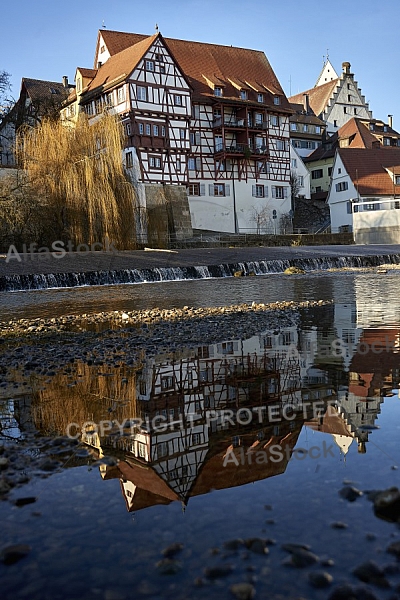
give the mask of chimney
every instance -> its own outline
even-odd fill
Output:
[[[388,125],[392,130],[393,126],[393,115],[388,115]]]
[[[102,65],[102,63],[100,60],[97,64],[97,68],[99,69]]]
[[[350,62],[343,62],[342,65],[343,73],[347,75],[349,75],[351,74],[350,69],[351,69],[351,65]]]
[[[307,93],[303,94],[303,102],[304,110],[307,115],[310,113],[309,96],[310,95],[306,94]]]
[[[67,88],[69,87],[68,76],[63,76],[62,81],[64,88],[68,89]]]

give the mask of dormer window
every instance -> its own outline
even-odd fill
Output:
[[[221,97],[222,95],[222,88],[217,86],[215,87],[214,88],[214,96]]]
[[[57,94],[59,93],[58,90],[52,87],[48,88],[50,89],[50,93],[53,94]]]
[[[264,95],[262,93],[258,93],[257,96],[257,100],[259,103],[263,103],[264,101]]]
[[[400,175],[395,175],[395,185],[400,185]]]
[[[278,96],[274,96],[274,105],[280,105],[281,101],[280,97]]]
[[[103,44],[100,49],[100,53],[104,53],[105,51],[105,47]]]
[[[240,93],[240,98],[243,100],[247,100],[247,91],[245,90],[241,90]]]

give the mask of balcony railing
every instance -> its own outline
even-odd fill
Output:
[[[213,122],[213,127],[215,128],[219,128],[223,126],[229,128],[244,128],[245,126],[245,119],[225,119],[222,122],[222,118],[216,118]]]
[[[230,144],[222,145],[224,144],[219,144],[215,146],[215,153],[219,153],[240,154],[263,155],[267,154],[268,150],[267,146],[264,145],[260,146],[256,146],[245,144]]]

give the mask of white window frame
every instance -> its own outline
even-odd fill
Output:
[[[143,101],[147,102],[148,91],[146,86],[143,86],[137,85],[136,92],[138,102],[139,101]]]

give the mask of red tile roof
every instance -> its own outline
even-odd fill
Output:
[[[340,80],[341,79],[335,79],[326,83],[300,93],[290,97],[288,99],[290,103],[303,103],[305,94],[309,95],[309,103],[310,107],[316,116],[320,115],[324,110],[328,103]]]
[[[137,65],[157,37],[156,35],[144,39],[134,45],[127,48],[109,58],[103,65],[98,68],[95,76],[88,86],[88,91],[92,91],[97,88],[102,87],[124,76],[127,78]]]
[[[107,66],[107,82],[117,78],[124,73],[129,74],[143,55],[147,44],[149,48],[156,36],[160,36],[183,72],[193,89],[193,100],[204,101],[206,97],[214,97],[213,92],[207,83],[205,78],[224,87],[224,99],[228,98],[238,100],[238,90],[229,80],[233,80],[247,90],[250,86],[265,93],[267,104],[273,104],[273,95],[281,96],[280,109],[290,109],[289,104],[278,80],[266,56],[262,51],[168,38],[163,38],[160,33],[149,37],[138,34],[101,30],[101,34],[109,52],[112,56],[99,70],[103,71]],[[102,74],[90,87],[101,85],[105,78]],[[256,102],[255,91],[249,89],[249,101],[254,93],[253,101]],[[142,49],[142,56],[138,58]]]
[[[372,148],[379,143],[377,139],[361,121],[353,117],[337,131],[339,140],[349,139],[349,145],[353,148]]]
[[[393,170],[400,175],[400,148],[389,148],[381,147],[376,149],[354,148],[342,148],[338,149],[338,154],[342,160],[347,172],[351,178],[361,196],[392,195],[396,190],[396,194],[400,194],[400,186],[394,186],[393,181],[386,169]]]

